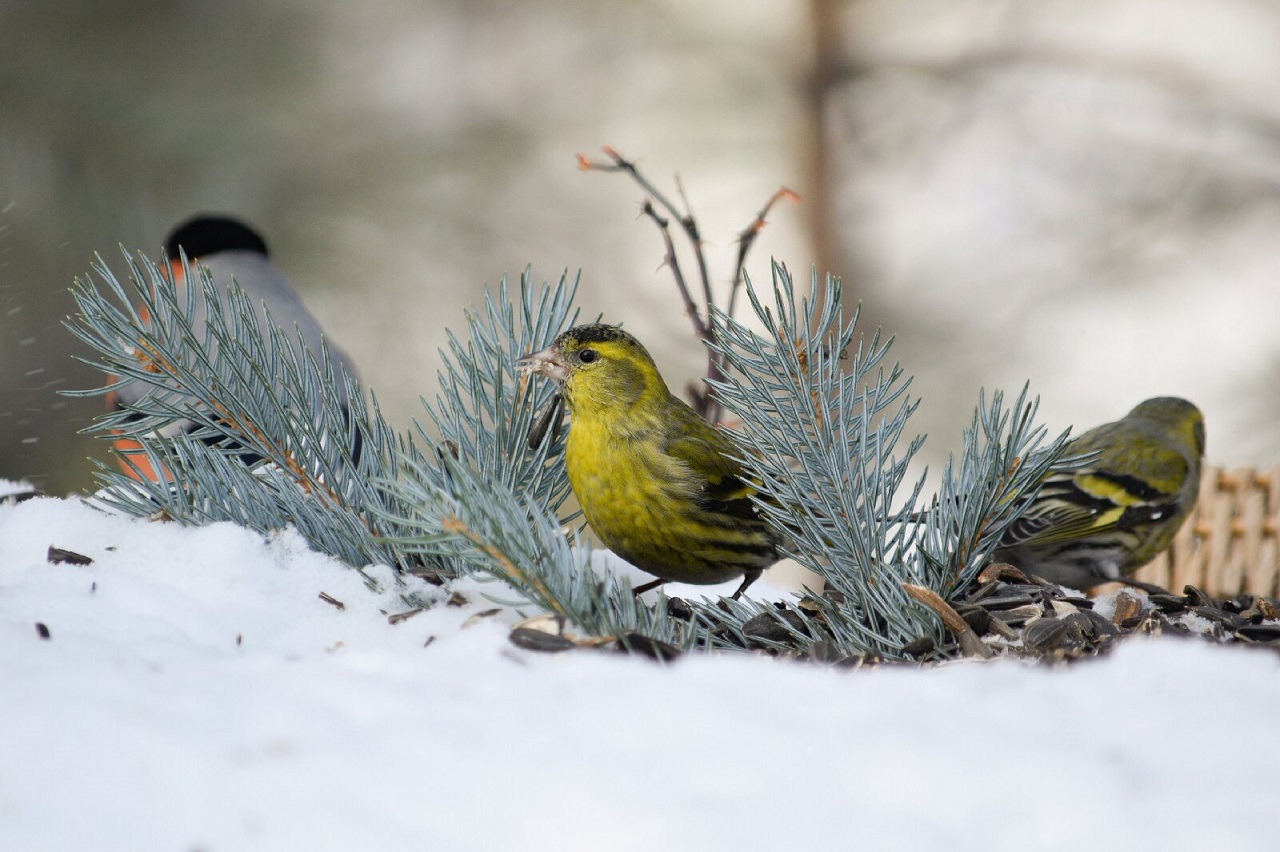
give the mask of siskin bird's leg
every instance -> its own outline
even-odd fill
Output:
[[[757,568],[746,571],[742,582],[738,589],[732,594],[731,599],[738,600],[747,588],[758,579],[759,579],[762,573],[762,569]]]
[[[633,588],[633,595],[638,596],[659,586],[665,583],[667,581],[660,578]]]

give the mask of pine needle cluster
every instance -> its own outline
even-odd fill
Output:
[[[886,360],[892,341],[860,335],[855,317],[844,319],[840,281],[816,279],[799,295],[786,268],[774,264],[770,287],[744,287],[762,334],[724,312],[710,311],[712,352],[722,368],[711,387],[716,400],[738,422],[743,461],[764,486],[758,508],[788,536],[787,554],[825,578],[826,590],[804,592],[785,605],[753,601],[636,599],[626,579],[595,567],[590,549],[564,511],[569,491],[562,460],[563,435],[530,446],[529,431],[555,391],[547,382],[526,382],[514,364],[519,355],[544,347],[576,321],[573,281],[535,286],[528,270],[514,289],[505,281],[465,318],[465,332],[450,336],[434,400],[424,403],[424,419],[402,435],[389,428],[375,400],[326,356],[315,360],[230,282],[214,282],[204,268],[192,265],[186,279],[202,282],[179,297],[165,265],[125,252],[128,276],[123,283],[102,260],[73,288],[78,310],[67,326],[92,349],[109,382],[85,393],[105,393],[122,382],[142,382],[151,390],[138,404],[99,419],[89,430],[109,438],[124,433],[140,441],[151,468],[168,472],[160,482],[139,481],[106,463],[99,463],[97,503],[114,511],[193,524],[232,521],[266,533],[293,524],[314,548],[360,568],[377,562],[447,581],[477,573],[503,580],[512,591],[495,593],[533,604],[596,642],[675,649],[764,648],[834,660],[869,654],[901,659],[906,644],[927,635],[948,648],[941,620],[910,588],[929,590],[944,600],[968,585],[1049,466],[1060,456],[1065,435],[1048,441],[1024,392],[1008,407],[999,393],[980,401],[959,456],[943,471],[939,493],[923,507],[924,477],[908,481],[908,467],[922,440],[907,430],[914,407],[903,368]],[[335,388],[346,385],[350,411],[344,415]]]

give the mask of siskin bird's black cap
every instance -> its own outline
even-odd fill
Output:
[[[600,323],[572,327],[560,336],[564,339],[571,338],[580,344],[588,344],[622,340],[637,342],[633,336],[616,326]]]
[[[252,251],[265,256],[269,254],[266,243],[258,233],[240,220],[227,216],[199,214],[179,224],[166,239],[164,249],[170,259],[179,258],[179,248],[185,251],[188,258],[199,258],[225,251]]]

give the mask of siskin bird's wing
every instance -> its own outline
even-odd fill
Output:
[[[1007,544],[1047,545],[1112,531],[1122,531],[1163,520],[1179,511],[1180,490],[1191,468],[1186,459],[1178,450],[1153,442],[1135,442],[1132,435],[1121,434],[1121,424],[1109,424],[1084,434],[1072,444],[1071,451],[1077,454],[1099,451],[1098,460],[1085,468],[1053,475],[1046,479],[1031,507],[1010,529],[1004,538]],[[1119,452],[1127,453],[1122,460],[1116,457]]]
[[[731,458],[741,452],[727,436],[709,425],[687,406],[680,404],[673,409],[669,418],[670,431],[663,447],[664,453],[683,463],[690,471],[698,489],[691,495],[701,509],[746,519],[757,519],[756,511],[749,497],[755,490],[743,477],[743,470],[740,464]]]

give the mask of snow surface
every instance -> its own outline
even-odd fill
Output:
[[[1273,837],[1280,790],[1280,656],[1268,651],[1172,639],[1131,639],[1105,660],[1052,669],[1017,662],[841,671],[744,655],[688,656],[670,665],[596,652],[541,655],[511,646],[506,634],[522,616],[510,608],[478,620],[500,587],[462,582],[466,607],[440,605],[393,625],[387,615],[405,610],[386,567],[368,570],[386,591],[372,592],[357,572],[313,552],[292,531],[266,539],[227,523],[196,529],[109,516],[73,500],[40,498],[0,510],[0,850],[705,850],[872,849],[877,850],[1190,849],[1264,848]],[[92,557],[88,567],[47,561],[50,544]],[[321,590],[346,604],[342,611],[317,597]]]

